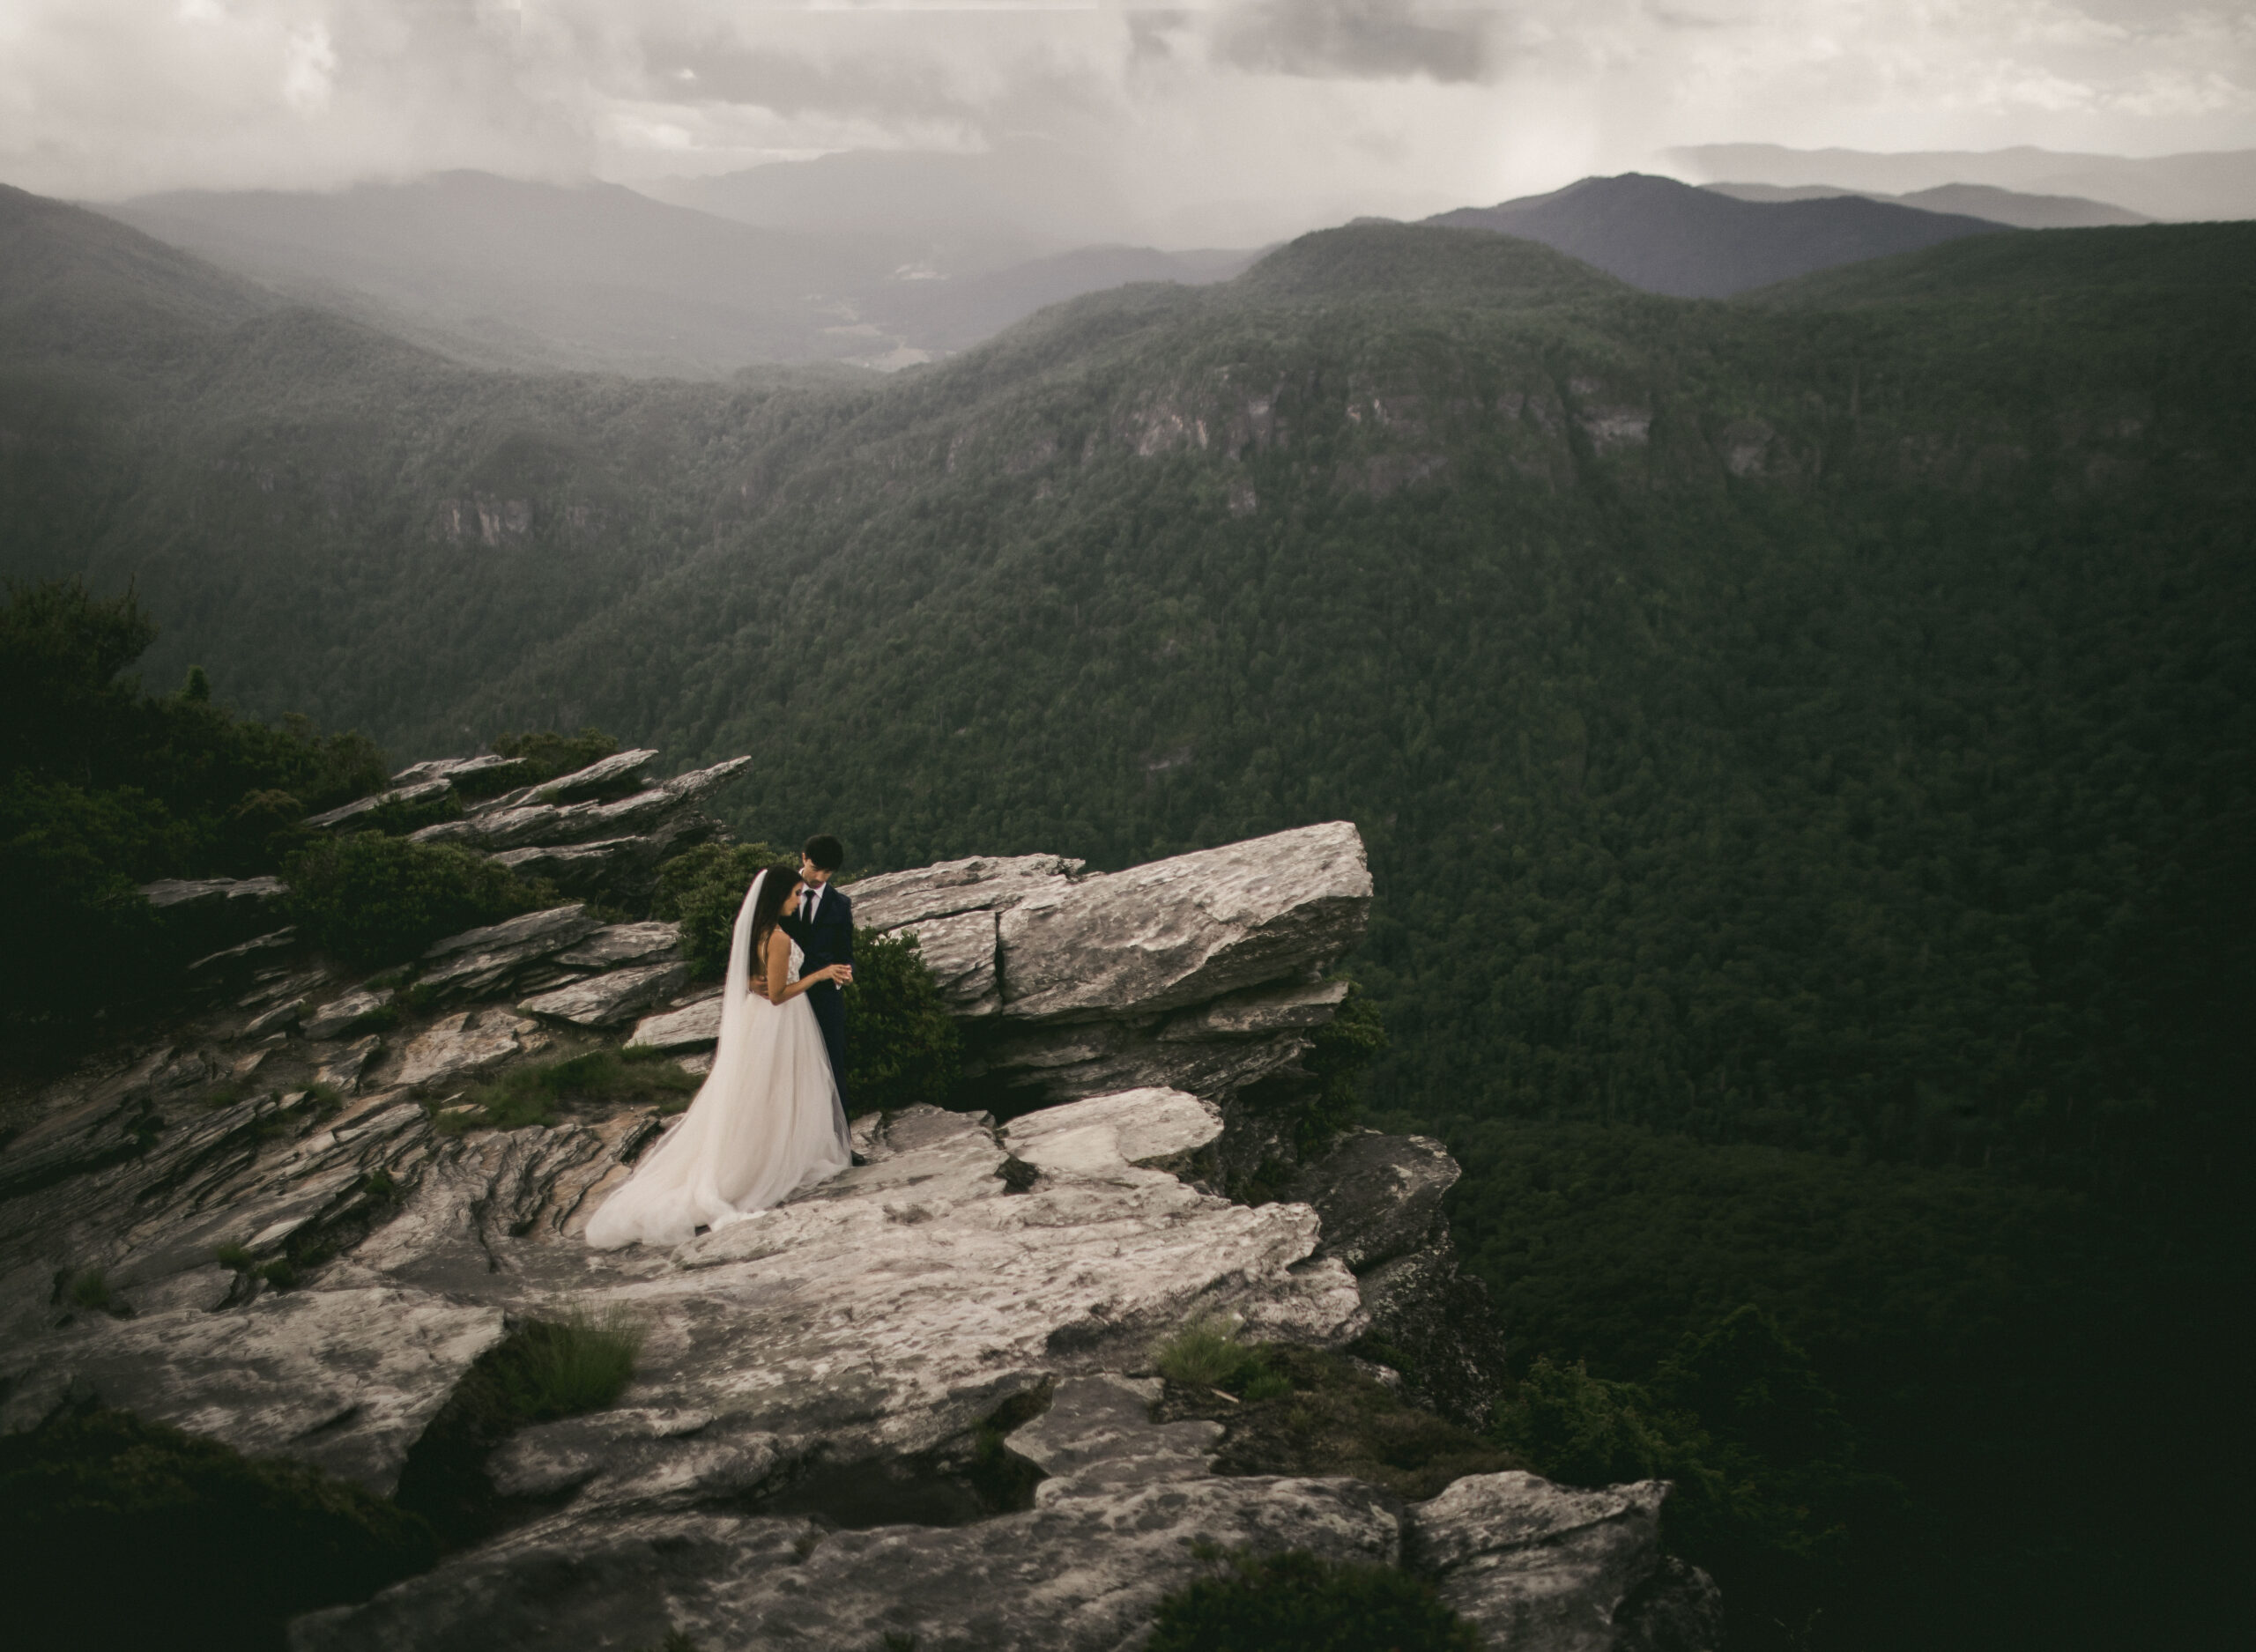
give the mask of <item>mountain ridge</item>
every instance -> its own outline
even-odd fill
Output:
[[[1780,203],[1752,203],[1648,174],[1627,174],[1614,178],[1586,178],[1550,194],[1518,199],[1492,207],[1459,209],[1423,221],[1435,226],[1486,230],[1542,241],[1648,291],[1681,298],[1724,298],[1820,269],[1915,249],[1963,236],[2000,233],[2005,226],[1848,196]]]

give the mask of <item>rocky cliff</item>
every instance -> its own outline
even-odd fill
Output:
[[[1361,937],[1371,886],[1355,829],[1333,823],[1105,875],[1054,856],[975,859],[867,878],[851,887],[865,926],[913,932],[968,1041],[968,1111],[922,1108],[856,1121],[861,1166],[757,1219],[665,1252],[590,1253],[577,1235],[669,1120],[648,1104],[507,1130],[475,1127],[461,1093],[511,1066],[623,1046],[696,1070],[709,1061],[718,1001],[690,982],[672,924],[599,921],[578,901],[452,937],[376,979],[341,973],[278,924],[197,962],[202,1004],[167,1033],[8,1101],[0,1157],[0,1429],[22,1432],[87,1402],[126,1409],[251,1451],[296,1456],[382,1494],[445,1468],[471,1486],[476,1517],[436,1569],[291,1626],[297,1649],[642,1647],[680,1628],[697,1644],[1053,1648],[1132,1648],[1210,1545],[1298,1550],[1419,1568],[1499,1647],[1696,1647],[1713,1638],[1713,1590],[1659,1547],[1660,1485],[1568,1491],[1516,1471],[1469,1474],[1415,1497],[1351,1473],[1221,1472],[1228,1421],[1168,1420],[1154,1346],[1186,1323],[1233,1324],[1243,1337],[1336,1351],[1409,1403],[1478,1427],[1496,1390],[1502,1351],[1478,1285],[1458,1275],[1441,1203],[1457,1168],[1436,1142],[1361,1132],[1317,1143],[1297,1127],[1315,1084],[1302,1059],[1348,989],[1328,972]],[[637,752],[547,785],[502,791],[425,828],[629,908],[662,855],[714,831],[693,804],[732,766],[650,785]],[[478,1441],[475,1460],[442,1465],[450,1399],[515,1325],[577,1313],[630,1319],[646,1337],[633,1382],[613,1407]],[[166,886],[152,897],[258,928],[287,892],[262,885]],[[424,805],[491,759],[412,768],[386,795],[327,824]]]

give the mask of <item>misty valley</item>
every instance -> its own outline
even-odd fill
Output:
[[[2186,222],[2050,188],[1887,177],[1702,188],[1632,174],[1492,206],[1186,253],[1040,235],[953,195],[951,228],[841,229],[820,211],[834,169],[790,196],[523,184],[468,172],[330,195],[174,193],[94,210],[0,188],[0,570],[7,578],[0,1201],[11,1340],[130,1330],[134,1275],[61,1255],[24,1202],[151,1165],[234,1106],[249,1156],[348,1136],[360,1072],[294,1085],[315,1122],[214,1067],[50,1174],[60,1119],[143,1048],[304,1051],[323,996],[382,993],[335,1024],[373,1078],[447,1014],[499,1041],[482,1077],[414,1090],[428,1163],[636,1108],[670,1118],[698,1083],[621,1041],[716,983],[745,883],[812,834],[835,833],[869,930],[861,1163],[913,1165],[954,1204],[887,1184],[887,1233],[971,1247],[968,1209],[1020,1210],[1076,1174],[1041,1109],[1182,1080],[1243,1016],[1276,1057],[1172,1102],[1147,1152],[1107,1114],[1102,1219],[1193,1223],[1218,1253],[1345,1185],[1342,1154],[1424,1137],[1417,1244],[1332,1258],[1346,1301],[1414,1253],[1496,1337],[1317,1337],[1311,1259],[1228,1333],[1192,1322],[1152,1365],[1061,1319],[1041,1390],[968,1392],[893,1487],[951,1535],[1075,1508],[1087,1438],[1138,1438],[1141,1475],[1212,1433],[1219,1471],[1360,1485],[1332,1522],[1403,1521],[1394,1567],[1198,1552],[1214,1598],[1345,1590],[1402,1646],[1473,1646],[1441,1560],[1450,1485],[1522,1474],[1589,1500],[1667,1480],[1644,1573],[1614,1626],[1509,1644],[1814,1648],[2208,1646],[2237,1580],[2238,1313],[2249,1280],[2247,1028],[2256,994],[2256,222]],[[541,1475],[511,1428],[595,1428],[602,1406],[477,1411],[466,1380],[379,1494],[194,1458],[252,1524],[301,1496],[374,1559],[245,1619],[267,1645],[449,1645],[413,1603],[627,1474]],[[1072,967],[1220,899],[1275,903],[1271,971],[1027,1009],[1045,913],[1125,889]],[[403,1280],[363,1260],[417,1226],[406,1169],[354,1160],[349,1235],[198,1261],[229,1313]],[[761,1481],[733,1434],[727,1520],[819,1522],[760,1552],[777,1574],[875,1525],[851,1451]],[[667,781],[632,876],[575,885],[576,836],[508,838],[500,811],[645,807]],[[491,1000],[442,991],[431,949],[584,904]],[[160,880],[257,881],[264,923],[223,934],[150,904]],[[646,996],[601,1019],[508,1011],[632,966]],[[271,971],[197,998],[188,969],[288,920]],[[63,1477],[11,1411],[0,1471],[24,1511]],[[474,1367],[498,1396],[535,1321],[513,1301]],[[1171,1594],[1149,1645],[1247,1648]],[[103,1464],[189,1444],[80,1419]],[[922,869],[973,860],[1008,898],[931,895]],[[1721,1604],[1678,1620],[1651,1604],[1697,1569]],[[644,1451],[692,1433],[621,1387]],[[413,1322],[434,1344],[472,1333],[460,1294]],[[765,1260],[718,1227],[685,1268]],[[1307,845],[1345,821],[1368,885]],[[660,1643],[626,1615],[575,1645]],[[31,1404],[31,1364],[0,1371],[0,1404]],[[625,950],[679,923],[681,955]]]

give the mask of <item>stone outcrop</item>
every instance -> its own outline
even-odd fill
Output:
[[[1320,974],[1361,940],[1372,889],[1361,841],[1352,824],[1332,822],[1107,875],[1085,872],[1082,863],[1049,855],[962,861],[850,885],[858,923],[878,930],[916,934],[950,1007],[973,1026],[972,1076],[1038,1102],[1141,1085],[1175,1086],[1213,1096],[1241,1089],[1292,1063],[1347,989]]]
[[[1506,1352],[1482,1283],[1460,1270],[1442,1202],[1462,1172],[1438,1141],[1360,1131],[1347,1137],[1288,1182],[1281,1196],[1310,1204],[1323,1219],[1325,1254],[1336,1256],[1354,1272],[1369,1324],[1367,1345],[1376,1354],[1395,1356],[1405,1373],[1404,1395],[1412,1402],[1473,1429],[1486,1426],[1501,1389]]]
[[[961,862],[854,885],[864,923],[917,934],[971,1042],[974,1093],[1009,1115],[920,1108],[856,1121],[857,1167],[768,1211],[666,1251],[589,1252],[578,1235],[671,1121],[644,1106],[504,1131],[478,1128],[461,1091],[529,1057],[632,1043],[696,1058],[717,1033],[718,996],[686,991],[674,925],[599,922],[576,901],[449,938],[371,988],[276,942],[207,967],[228,995],[166,1043],[5,1102],[0,1156],[0,1429],[26,1428],[71,1404],[115,1404],[252,1450],[285,1453],[388,1492],[472,1364],[514,1324],[572,1309],[626,1315],[646,1333],[634,1381],[612,1409],[520,1429],[484,1457],[494,1534],[370,1600],[308,1616],[290,1629],[297,1652],[655,1645],[678,1627],[698,1643],[1116,1648],[1135,1645],[1159,1598],[1199,1574],[1206,1545],[1289,1548],[1421,1568],[1499,1646],[1688,1652],[1713,1643],[1713,1589],[1660,1548],[1657,1485],[1570,1492],[1523,1474],[1475,1476],[1410,1507],[1357,1478],[1215,1472],[1216,1424],[1153,1421],[1154,1345],[1194,1319],[1233,1322],[1248,1336],[1404,1359],[1406,1393],[1463,1421],[1482,1414],[1499,1360],[1478,1287],[1458,1276],[1441,1204],[1457,1170],[1436,1143],[1361,1132],[1295,1165],[1286,1123],[1310,1082],[1299,1059],[1347,989],[1324,972],[1358,939],[1370,886],[1354,828],[1334,824],[1105,875],[1055,856]],[[506,793],[464,819],[605,810],[649,796],[635,752],[547,797]],[[1265,1204],[1228,1197],[1246,1154],[1282,1155]]]

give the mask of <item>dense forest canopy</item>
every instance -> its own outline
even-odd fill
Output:
[[[878,385],[768,376],[718,386],[478,374],[331,318],[215,298],[135,241],[101,241],[103,282],[73,278],[74,241],[0,290],[0,518],[8,573],[130,579],[168,630],[147,658],[158,679],[200,659],[249,711],[364,728],[405,757],[468,749],[507,730],[597,724],[680,762],[754,754],[734,812],[746,837],[838,832],[861,870],[1041,848],[1114,866],[1318,819],[1354,819],[1370,846],[1379,900],[1354,971],[1391,1041],[1362,1085],[1373,1121],[1444,1135],[1468,1169],[1453,1205],[1461,1245],[1498,1291],[1521,1363],[1651,1389],[1748,1302],[1776,1316],[1863,1444],[1829,1457],[1862,1569],[1779,1589],[1804,1614],[1754,1644],[2103,1643],[2148,1612],[2196,1621],[2230,1411],[2221,1307],[2246,1289],[2245,1046],[2256,889],[2249,453],[2256,445],[2256,228],[2224,224],[1992,236],[1813,277],[1726,305],[1653,299],[1532,244],[1470,233],[1369,226],[1305,238],[1218,288],[1132,287],[1062,305],[954,361]],[[1909,1514],[1875,1503],[1866,1472],[1902,1485]]]

